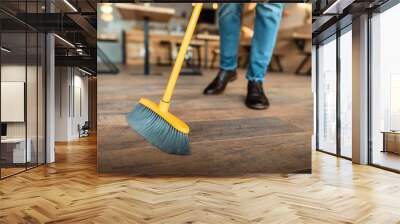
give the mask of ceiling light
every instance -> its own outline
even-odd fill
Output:
[[[2,47],[0,48],[2,52],[3,51],[7,53],[10,53],[12,51],[6,48]]]
[[[64,0],[64,3],[68,5],[73,11],[78,12],[78,11],[68,0]]]
[[[111,3],[103,3],[100,8],[102,13],[112,13],[113,10],[112,5]]]
[[[66,44],[73,48],[75,48],[75,45],[65,39],[60,36],[56,34],[53,35],[58,38],[58,39],[62,41]]]
[[[212,6],[213,9],[216,10],[218,9],[218,3],[213,3]]]

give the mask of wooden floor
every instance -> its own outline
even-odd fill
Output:
[[[25,171],[26,169],[24,166],[23,168],[17,167],[18,168],[11,167],[7,167],[5,168],[1,168],[1,176],[2,178],[13,175],[14,174]]]
[[[27,169],[31,169],[36,167],[38,165],[35,163],[27,163],[25,168],[25,164],[18,164],[18,167],[6,167],[1,168],[1,178],[5,178],[9,176],[10,176],[26,171]]]
[[[96,171],[96,139],[92,137],[67,144],[56,144],[56,163],[39,167],[0,181],[0,224],[27,223],[165,223],[169,224],[194,223],[314,223],[362,223],[381,224],[400,223],[400,175],[368,166],[352,165],[350,161],[317,152],[312,152],[313,174],[269,175],[247,175],[240,177],[183,177],[155,178],[105,174],[99,175]]]
[[[373,160],[374,164],[380,165],[386,167],[396,170],[400,170],[400,155],[398,154],[393,153],[389,152],[384,152],[376,150],[375,150],[373,154]]]
[[[269,74],[266,81],[267,94],[271,102],[271,106],[268,110],[260,111],[250,110],[244,105],[247,83],[244,77],[245,71],[241,70],[237,81],[230,83],[225,93],[217,96],[203,96],[202,91],[214,77],[216,70],[205,70],[202,76],[181,76],[175,90],[170,111],[189,124],[191,131],[190,135],[192,155],[188,156],[169,155],[160,151],[145,141],[127,125],[126,114],[131,111],[141,97],[145,97],[158,102],[163,92],[170,68],[164,67],[155,72],[164,74],[145,76],[140,74],[141,70],[132,68],[126,69],[116,76],[98,76],[98,166],[100,172],[113,173],[130,173],[150,175],[189,175],[212,176],[227,176],[252,173],[309,173],[311,169],[311,159],[310,148],[313,120],[313,100],[311,90],[311,80],[309,76],[299,76],[288,74]]]

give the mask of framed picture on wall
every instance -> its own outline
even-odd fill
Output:
[[[24,118],[25,86],[25,82],[19,82],[1,82],[1,108],[3,108],[1,111],[1,122],[24,122]]]

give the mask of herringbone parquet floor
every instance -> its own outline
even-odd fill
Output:
[[[153,178],[110,175],[99,175],[96,171],[96,139],[91,137],[80,141],[57,145],[57,163],[40,167],[10,178],[0,181],[0,223],[10,224],[19,223],[164,223],[172,224],[187,223],[358,223],[384,224],[391,223],[400,223],[400,175],[368,166],[351,165],[351,162],[318,152],[313,152],[313,174],[247,176],[224,178],[189,177]]]

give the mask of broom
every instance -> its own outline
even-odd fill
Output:
[[[186,52],[202,8],[203,3],[196,3],[195,5],[188,25],[180,48],[174,65],[165,91],[163,97],[158,105],[150,100],[143,98],[141,98],[136,106],[127,116],[129,126],[132,128],[149,142],[157,147],[162,151],[167,153],[181,155],[186,155],[190,154],[189,139],[189,127],[181,120],[168,111],[169,109],[171,97],[183,63]]]

